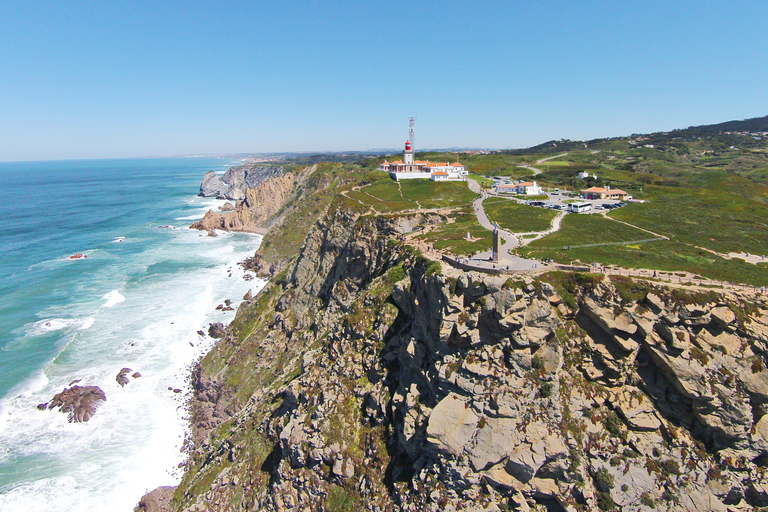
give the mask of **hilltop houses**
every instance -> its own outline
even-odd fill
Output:
[[[405,179],[429,179],[433,181],[465,181],[468,173],[463,165],[459,163],[419,161],[414,160],[414,153],[409,140],[405,144],[405,149],[403,153],[403,160],[390,162],[386,161],[379,165],[379,169],[390,173],[391,178],[397,181]]]
[[[602,187],[593,187],[580,191],[580,195],[585,198],[590,200],[599,199],[607,199],[628,200],[633,198],[625,191],[618,189],[611,189],[609,185],[604,188]]]

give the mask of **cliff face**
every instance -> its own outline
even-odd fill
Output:
[[[290,173],[284,175],[267,179],[259,184],[254,188],[246,188],[242,199],[237,204],[233,212],[219,213],[209,210],[201,220],[191,225],[192,228],[210,231],[217,229],[232,231],[259,232],[263,224],[279,210],[293,190],[295,179],[294,174]]]
[[[242,306],[227,334],[195,370],[196,393],[192,412],[196,439],[184,479],[173,499],[177,510],[490,510],[546,508],[552,510],[736,510],[768,505],[768,479],[763,475],[768,453],[768,376],[763,355],[768,348],[768,304],[752,296],[672,289],[618,278],[605,282],[601,276],[556,273],[538,278],[507,279],[445,269],[392,240],[394,235],[440,219],[428,216],[389,218],[366,217],[342,208],[331,212],[311,230],[297,258],[251,304]]]
[[[198,195],[205,197],[215,197],[238,201],[245,198],[247,189],[255,188],[268,179],[282,175],[282,168],[249,164],[231,168],[220,177],[213,171],[209,171],[204,175]]]

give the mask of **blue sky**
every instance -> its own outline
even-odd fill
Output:
[[[559,138],[584,139],[655,131],[768,115],[768,5],[763,1],[592,2],[540,1],[389,2],[301,1],[224,2],[12,2],[0,0],[0,161],[286,151],[357,150],[386,147],[399,148],[407,137],[408,117],[416,115],[416,148],[463,147],[520,148]]]

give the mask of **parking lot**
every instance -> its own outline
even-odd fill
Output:
[[[579,202],[588,203],[592,205],[591,209],[579,213],[591,214],[594,213],[600,213],[625,206],[626,203],[615,199],[604,199],[588,200],[579,198],[577,195],[571,193],[555,192],[545,192],[548,196],[548,200],[526,201],[526,204],[556,210],[568,211],[568,204],[578,201]],[[521,196],[517,198],[523,199]]]

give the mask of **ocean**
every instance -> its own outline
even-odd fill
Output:
[[[212,322],[230,322],[235,312],[214,309],[229,298],[235,308],[249,289],[255,294],[265,283],[259,279],[247,280],[237,263],[255,252],[261,240],[259,235],[221,232],[215,238],[187,226],[224,201],[196,196],[203,174],[210,169],[220,173],[238,162],[215,158],[156,158],[141,159],[0,163],[0,181],[3,185],[0,217],[6,225],[0,232],[0,389],[0,511],[131,511],[144,493],[160,485],[175,485],[181,477],[182,446],[187,427],[188,374],[191,366],[214,342],[196,333]],[[64,412],[36,409],[78,379],[77,385],[99,385],[107,399],[89,422],[70,424]],[[141,374],[122,388],[115,379],[122,367]],[[78,252],[87,258],[69,259]]]

